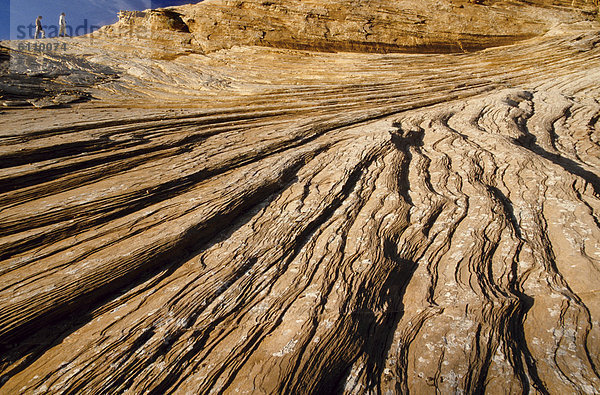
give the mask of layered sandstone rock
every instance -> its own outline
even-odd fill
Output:
[[[513,42],[539,34],[547,30],[551,21],[556,20],[558,8],[553,12],[539,12],[539,8],[525,8],[521,6],[493,0],[481,5],[462,0],[450,1],[429,0],[417,1],[405,0],[392,2],[385,0],[329,2],[310,0],[214,0],[204,2],[201,7],[195,5],[179,7],[174,11],[169,10],[124,14],[119,23],[106,29],[110,32],[122,32],[133,27],[145,27],[152,31],[155,39],[166,31],[190,31],[194,44],[205,52],[210,52],[239,45],[256,45],[272,47],[326,51],[375,52],[456,52],[474,50]],[[582,10],[594,11],[594,6],[579,0]]]
[[[122,14],[120,22],[86,38],[46,40],[70,45],[64,52],[41,55],[6,42],[0,80],[4,104],[0,117],[0,393],[259,393],[484,392],[595,393],[600,391],[600,213],[600,36],[589,2],[554,2],[344,1],[299,2],[215,1],[140,14]],[[56,108],[33,108],[34,100],[49,100]],[[58,98],[71,94],[80,100],[67,105]]]

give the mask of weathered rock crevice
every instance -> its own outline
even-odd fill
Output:
[[[0,115],[0,393],[237,393],[430,393],[594,393],[599,391],[600,159],[600,53],[597,24],[581,13],[587,2],[441,1],[209,1],[200,4],[122,15],[121,21],[90,36],[70,39],[68,52],[43,57],[18,47],[19,42],[2,42],[0,83],[6,104]],[[27,99],[53,98],[73,85],[89,100],[35,109]],[[16,72],[10,61],[36,72]]]

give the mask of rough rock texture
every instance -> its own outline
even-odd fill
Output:
[[[600,393],[600,34],[586,2],[450,2],[322,1],[317,3],[282,1],[215,1],[141,14],[123,14],[120,22],[87,38],[46,40],[69,45],[59,56],[18,49],[18,42],[3,43],[12,58],[4,58],[1,89],[6,105],[0,116],[0,394],[31,393],[368,393],[372,392],[417,393]],[[76,88],[90,100],[56,108],[33,109],[25,99],[53,99]],[[359,37],[360,21],[373,16],[372,32]],[[315,25],[340,32],[317,37]],[[278,35],[250,38],[267,26]],[[404,21],[423,15],[412,31]],[[19,90],[45,83],[47,90]]]
[[[195,45],[208,52],[239,45],[256,45],[273,47],[329,51],[373,52],[452,52],[479,49],[511,42],[536,35],[548,29],[548,18],[557,18],[550,13],[539,13],[537,8],[526,8],[494,0],[488,1],[485,7],[462,0],[451,1],[427,0],[418,1],[406,0],[391,1],[385,0],[322,1],[318,0],[213,0],[204,3],[202,7],[192,6],[178,7],[176,12],[166,10],[141,13],[123,14],[119,24],[106,28],[111,34],[142,26],[154,31],[155,36],[160,36],[165,30],[190,32]],[[572,1],[585,10],[595,10],[594,6],[583,0]],[[568,1],[536,2],[541,4],[549,3],[560,4]]]

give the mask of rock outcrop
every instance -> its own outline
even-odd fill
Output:
[[[600,33],[590,2],[416,1],[206,1],[200,4],[122,15],[120,22],[84,38],[44,40],[69,46],[59,53],[24,49],[19,42],[3,42],[1,86],[0,150],[0,393],[431,393],[600,393]],[[55,108],[33,108],[35,100],[49,100]]]

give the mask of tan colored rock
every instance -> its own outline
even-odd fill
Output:
[[[37,393],[432,393],[600,393],[600,195],[600,35],[583,2],[551,2],[383,1],[207,1],[200,4],[122,15],[119,22],[92,35],[70,40],[69,50],[39,57],[18,49],[17,42],[3,43],[0,79],[3,101],[40,100],[63,104],[60,108],[5,107],[0,118],[0,394]]]

